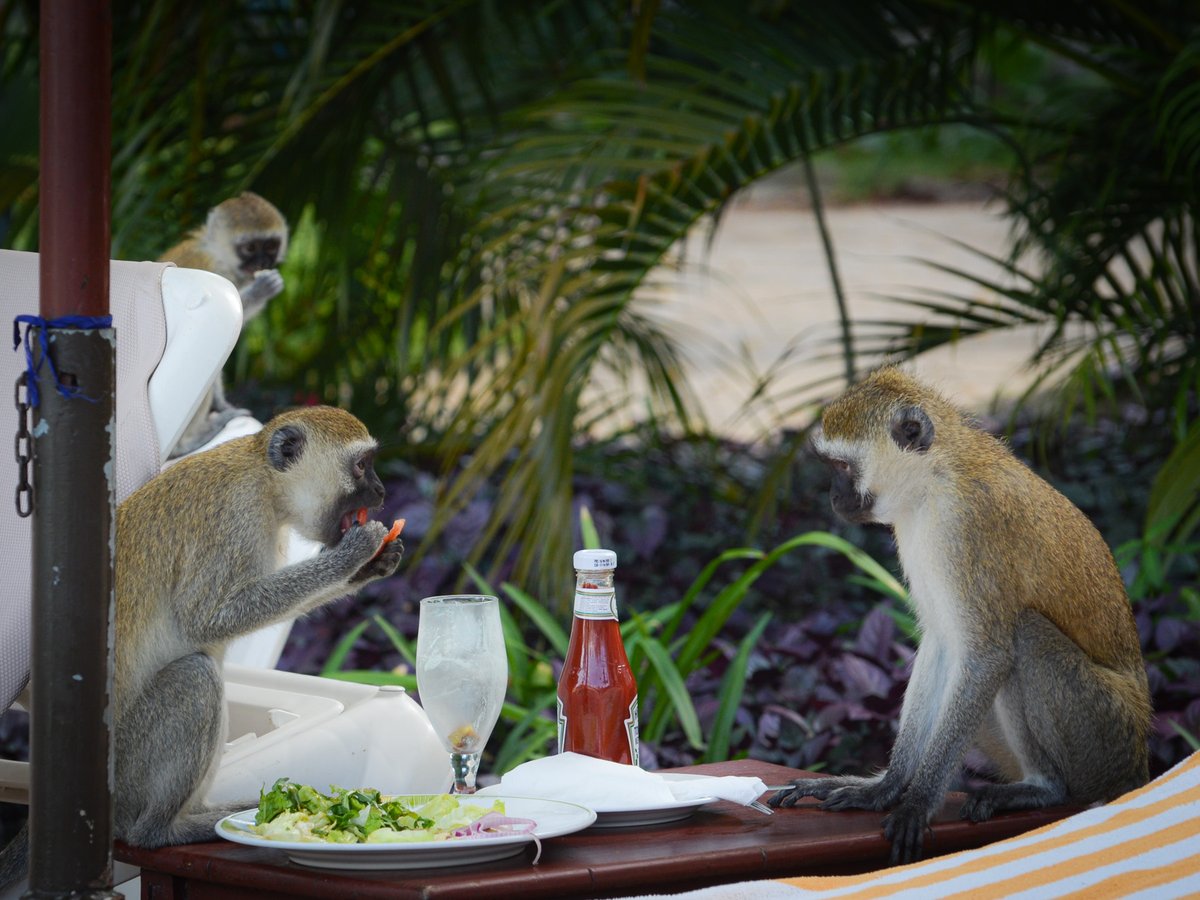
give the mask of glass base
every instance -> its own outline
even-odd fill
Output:
[[[451,794],[472,794],[476,792],[476,775],[481,756],[480,752],[470,753],[461,753],[451,752],[451,764],[453,783]]]

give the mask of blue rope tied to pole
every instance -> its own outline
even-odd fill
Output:
[[[64,384],[50,354],[48,334],[51,329],[79,329],[86,330],[110,328],[112,324],[112,316],[85,316],[73,315],[50,319],[32,315],[18,315],[14,320],[13,332],[14,350],[22,343],[21,326],[25,326],[24,343],[28,378],[27,391],[30,408],[38,408],[40,400],[38,374],[42,361],[47,362],[53,375],[56,390],[66,399],[78,398],[97,403],[97,398],[91,398],[84,394],[80,386]],[[39,328],[39,341],[41,348],[41,360],[34,364],[31,331],[34,327]]]

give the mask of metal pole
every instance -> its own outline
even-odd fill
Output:
[[[40,405],[34,430],[33,621],[31,749],[30,888],[27,897],[118,897],[112,891],[112,774],[110,717],[114,592],[112,539],[114,530],[114,336],[112,328],[56,327],[47,329],[49,354],[64,384],[77,386],[82,397],[60,397],[47,364],[41,367]],[[109,314],[111,9],[109,0],[41,0],[40,93],[40,316],[47,321],[67,316],[99,317]]]

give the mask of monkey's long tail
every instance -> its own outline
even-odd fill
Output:
[[[0,891],[3,891],[27,875],[29,860],[29,840],[28,823],[26,822],[17,834],[0,853]]]

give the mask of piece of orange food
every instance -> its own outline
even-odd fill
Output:
[[[384,538],[381,547],[393,541],[398,538],[406,523],[405,519],[401,518],[394,521],[393,525]]]
[[[396,519],[391,528],[384,538],[373,559],[379,556],[387,545],[398,538],[406,523],[406,519]]]

